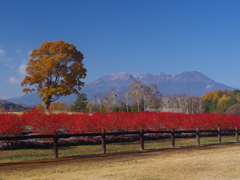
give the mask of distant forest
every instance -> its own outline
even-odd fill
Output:
[[[121,92],[116,91],[118,90],[113,89],[106,93],[98,93],[94,95],[90,102],[86,98],[81,100],[80,96],[84,96],[84,93],[80,94],[76,101],[75,100],[74,105],[70,105],[62,102],[53,102],[50,108],[54,110],[70,111],[81,112],[85,112],[94,113],[99,111],[102,112],[109,112],[124,111],[128,112],[149,111],[164,112],[187,113],[217,113],[236,114],[240,114],[240,91],[238,90],[228,91],[230,90],[217,90],[207,93],[201,97],[185,94],[174,94],[176,95],[161,94],[156,85],[144,86],[140,81],[136,81],[129,85],[128,89]],[[39,103],[38,108],[43,109],[44,105]]]

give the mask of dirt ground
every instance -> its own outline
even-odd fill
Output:
[[[86,155],[67,157],[63,157],[56,159],[47,159],[15,162],[11,163],[0,163],[0,180],[11,179],[92,179],[173,179],[240,179],[240,165],[239,161],[240,157],[240,143],[226,143],[228,144],[212,145],[206,145],[186,147],[180,147],[172,148],[147,150],[135,152],[129,152],[100,155]]]

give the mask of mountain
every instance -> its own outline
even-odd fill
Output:
[[[0,99],[0,109],[2,109],[2,108],[7,111],[11,110],[16,111],[25,111],[29,109],[30,108],[24,105],[18,104],[16,104],[11,102],[5,101],[7,100]]]
[[[136,73],[132,73],[122,72],[116,74],[104,76],[86,85],[82,88],[81,93],[86,93],[90,100],[94,94],[99,93],[103,93],[107,92],[113,88],[119,91],[121,91],[128,88],[129,84],[136,80],[140,80],[145,85],[149,86],[152,84],[156,84],[158,88],[162,94],[186,94],[200,96],[204,95],[207,92],[215,90],[234,90],[234,88],[225,85],[217,82],[213,80],[199,72],[194,71],[192,72],[184,72],[180,74],[171,75],[163,74],[165,73],[151,74],[149,73],[145,75],[141,75]],[[13,98],[7,99],[9,102],[19,103],[31,106],[38,105],[36,104],[41,103],[41,101],[36,93],[29,94]],[[74,93],[73,95],[65,96],[58,100],[68,103],[73,103],[76,99],[77,96]]]
[[[233,88],[217,82],[198,72],[194,71],[192,72],[184,72],[181,74],[172,75],[168,75],[163,73],[153,74],[139,75],[141,74],[122,72],[117,74],[105,76],[91,83],[85,85],[81,91],[91,96],[99,92],[106,92],[113,88],[121,91],[128,88],[128,85],[132,83],[133,81],[138,80],[142,81],[143,84],[149,86],[152,84],[156,84],[161,93],[165,94],[166,93],[171,95],[174,94],[186,94],[200,96],[204,95],[207,91],[219,90],[221,89],[224,90],[226,89],[231,90],[235,89]]]

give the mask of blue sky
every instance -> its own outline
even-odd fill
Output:
[[[87,78],[83,81],[89,83],[103,76],[118,73],[123,71],[143,74],[152,73],[179,74],[185,71],[198,71],[216,81],[240,89],[240,50],[240,1],[236,0],[229,1],[223,0],[113,0],[21,0],[0,0],[0,83],[0,99],[22,95],[22,88],[20,84],[25,75],[25,69],[29,60],[29,53],[34,49],[38,49],[44,41],[55,41],[60,39],[73,44],[84,54],[84,63],[87,70]]]

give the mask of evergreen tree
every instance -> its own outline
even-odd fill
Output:
[[[212,103],[213,100],[209,99],[204,99],[203,101],[204,111],[205,113],[209,113],[210,111],[210,110]]]
[[[84,93],[80,93],[77,97],[76,102],[75,100],[74,105],[71,106],[71,111],[76,112],[86,112],[87,110],[86,106],[88,102],[87,95]]]

